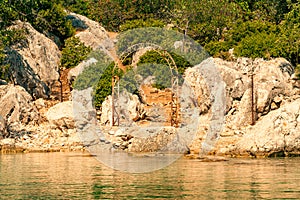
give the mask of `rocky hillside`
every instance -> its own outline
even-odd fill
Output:
[[[221,73],[226,86],[226,120],[218,141],[214,149],[210,154],[237,156],[252,156],[256,157],[283,154],[299,154],[299,150],[300,126],[299,122],[300,96],[300,83],[293,74],[293,68],[287,60],[280,58],[267,61],[261,59],[256,59],[253,63],[250,59],[244,58],[240,58],[233,62],[229,62],[218,59],[213,59]],[[205,85],[196,83],[201,83],[201,76],[192,68],[187,70],[187,78],[197,87],[198,95],[202,97],[210,97],[205,89]],[[199,138],[190,148],[197,153],[201,147],[201,142],[205,136],[208,128],[209,120],[204,120],[201,127],[198,131]],[[253,100],[254,122],[252,122],[252,93],[251,89],[252,85],[249,66],[253,66]],[[206,102],[205,98],[199,102],[200,106]]]
[[[11,46],[8,50],[9,54],[8,61],[13,72],[13,84],[5,84],[0,86],[0,147],[2,152],[12,151],[54,151],[83,149],[84,146],[76,133],[73,112],[73,104],[70,97],[69,84],[87,65],[84,61],[70,71],[60,72],[59,67],[61,53],[56,44],[44,35],[38,32],[29,24],[18,21],[14,26],[25,28],[29,33],[23,46],[17,45]],[[287,60],[280,58],[268,60],[258,59],[253,61],[247,58],[239,58],[231,62],[218,59],[213,60],[226,85],[226,110],[225,123],[215,146],[209,153],[215,155],[238,156],[255,156],[253,157],[299,154],[300,150],[300,83],[293,74],[293,68]],[[126,103],[132,121],[142,126],[154,118],[158,120],[162,119],[163,123],[168,123],[168,119],[164,121],[170,114],[168,102],[171,93],[167,90],[161,91],[146,86],[143,90],[142,98],[132,95]],[[206,137],[211,121],[211,110],[210,93],[202,76],[194,67],[186,70],[185,74],[186,80],[193,88],[201,113],[199,117],[201,122],[197,128],[197,137],[189,147],[183,150],[198,154]],[[154,148],[163,146],[158,137],[167,139],[174,138],[173,129],[166,129],[155,138],[148,138],[141,140],[123,133],[114,134],[109,127],[111,109],[110,104],[111,96],[103,104],[100,120],[100,124],[111,131],[109,138],[122,149],[136,151],[154,151],[153,143],[161,143]],[[97,23],[83,16],[71,13],[69,17],[77,31],[76,36],[86,45],[94,49],[101,47],[114,54],[109,38],[109,34]],[[151,104],[162,104],[159,109],[151,109]],[[253,96],[250,73],[253,69]],[[63,83],[65,95],[61,96],[60,88]],[[254,124],[252,124],[252,106],[254,115]],[[58,102],[61,98],[65,102]],[[87,62],[94,62],[92,59]]]
[[[59,71],[61,53],[55,42],[37,31],[28,23],[18,21],[11,27],[21,28],[28,33],[25,40],[18,44],[12,46],[7,50],[8,54],[6,62],[10,65],[10,70],[14,73],[11,75],[13,84],[8,84],[2,80],[3,85],[0,86],[0,97],[1,101],[0,110],[0,148],[2,152],[13,151],[54,151],[83,149],[81,142],[76,133],[73,117],[72,101],[69,101],[70,95],[70,87],[68,79],[68,71]],[[97,23],[88,19],[83,16],[70,13],[68,17],[72,19],[73,25],[77,31],[77,35],[85,44],[95,48],[104,43],[108,36],[104,29]],[[60,103],[61,99],[68,101]]]

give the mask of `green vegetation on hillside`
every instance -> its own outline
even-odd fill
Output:
[[[64,4],[70,9],[79,10],[83,7],[88,9],[83,9],[86,15],[92,19],[98,21],[109,31],[123,31],[133,28],[155,26],[159,27],[168,25],[174,29],[188,35],[192,38],[200,43],[213,56],[227,59],[231,59],[228,50],[234,48],[234,52],[236,56],[259,57],[267,58],[278,57],[285,57],[295,66],[299,65],[299,51],[300,33],[299,29],[300,19],[300,1],[298,0],[203,0],[196,1],[192,0],[183,1],[181,0],[138,0],[134,1],[124,0],[85,0],[84,4],[73,1]]]
[[[61,67],[66,68],[71,68],[75,67],[82,61],[86,59],[88,55],[92,50],[91,48],[84,45],[77,37],[73,36],[65,40],[65,46],[62,50],[61,65]]]
[[[196,1],[192,0],[111,0],[55,0],[51,1],[41,0],[21,0],[17,1],[3,0],[0,3],[0,59],[1,65],[0,78],[7,79],[7,67],[4,62],[5,58],[5,47],[17,42],[24,36],[25,32],[6,29],[16,20],[28,22],[36,29],[50,38],[57,38],[61,41],[63,51],[62,66],[67,67],[73,67],[85,58],[90,50],[73,38],[75,31],[67,17],[65,10],[69,10],[86,16],[100,23],[109,31],[123,31],[135,28],[148,27],[166,27],[184,34],[201,44],[213,56],[228,59],[234,59],[229,53],[229,49],[234,49],[234,55],[252,57],[252,58],[261,57],[268,59],[275,57],[283,57],[287,59],[295,66],[300,67],[299,53],[300,35],[300,0],[200,0]],[[154,54],[150,52],[142,58],[147,60],[160,59]],[[184,68],[179,68],[180,73]]]

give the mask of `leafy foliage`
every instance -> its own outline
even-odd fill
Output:
[[[168,64],[166,60],[161,54],[156,51],[147,51],[143,56],[142,55],[138,64],[139,65],[147,63],[154,63],[158,64],[165,65],[169,68]],[[174,60],[175,64],[176,62],[177,69],[179,74],[183,75],[184,72],[186,68],[191,67],[191,64],[182,57],[176,54],[171,52],[170,54]]]
[[[177,69],[179,74],[177,74],[177,72],[171,71],[170,67],[167,61],[159,52],[155,51],[148,51],[142,56],[141,57],[139,62],[138,65],[137,73],[141,75],[144,79],[148,77],[149,76],[153,76],[155,77],[155,81],[153,84],[153,86],[159,89],[162,89],[167,88],[172,86],[170,85],[172,76],[173,75],[177,76],[178,75],[183,75],[186,68],[191,67],[191,64],[182,57],[181,56],[171,52],[170,54],[174,61],[177,67]]]
[[[65,9],[84,15],[99,22],[109,31],[123,31],[135,28],[146,27],[167,27],[184,34],[199,42],[212,56],[232,59],[228,53],[229,49],[233,49],[236,56],[260,57],[269,58],[281,56],[291,61],[293,65],[299,66],[300,20],[300,0],[204,0],[200,1],[188,0],[133,0],[55,0],[51,1],[43,0],[21,0],[17,1],[3,0],[0,3],[0,61],[2,66],[5,57],[4,48],[22,40],[23,34],[20,32],[10,31],[6,29],[16,20],[28,22],[37,30],[49,36],[54,34],[66,43],[63,50],[62,67],[71,67],[75,66],[84,59],[89,50],[73,38],[75,30],[66,17]],[[173,34],[173,41],[166,41],[162,39],[172,37],[160,31],[161,37],[154,40],[168,50],[167,45],[183,39]],[[153,63],[164,64],[157,55],[150,55],[143,57],[145,63],[158,59]],[[120,44],[128,47],[129,42],[135,43],[141,36],[132,33],[131,38]],[[200,62],[192,59],[196,57],[193,51],[185,58],[192,65]],[[1,77],[5,74],[5,68],[1,69]],[[182,56],[177,51],[172,56]],[[185,67],[179,68],[181,74]],[[151,36],[151,32],[145,34]]]
[[[3,29],[9,26],[16,20],[20,20],[25,22],[29,22],[35,29],[43,33],[47,34],[51,33],[57,36],[63,40],[75,34],[75,30],[70,23],[66,18],[66,13],[63,6],[60,0],[49,1],[43,0],[37,0],[33,1],[23,0],[17,1],[3,0],[0,4],[0,28]]]
[[[3,64],[1,64],[0,67],[1,67],[0,70],[0,79],[2,79],[7,80],[8,78],[7,79],[8,66]],[[5,54],[1,52],[4,52],[4,48],[3,44],[0,43],[0,63],[4,63],[3,62],[5,58]]]
[[[166,14],[164,11],[166,7],[171,7],[176,3],[172,0],[155,0],[157,1],[149,0],[134,0],[136,1],[128,0],[98,0],[94,1],[90,0],[89,7],[89,17],[101,23],[104,27],[110,31],[119,31],[121,26],[127,22],[133,20],[146,20],[150,18],[158,20],[165,18]]]
[[[112,92],[112,83],[113,69],[115,64],[113,63],[111,63],[105,70],[101,76],[101,77],[95,89],[94,103],[96,107],[100,107],[107,96],[109,96]]]
[[[150,18],[145,20],[139,19],[127,21],[124,24],[120,25],[120,31],[124,31],[136,28],[149,27],[164,27],[165,25],[165,23],[163,21],[155,19]]]
[[[86,47],[77,37],[74,36],[69,38],[65,41],[65,46],[62,50],[61,65],[61,67],[66,68],[72,68],[76,66],[82,61],[87,58],[87,56],[91,51],[92,50],[90,47]]]
[[[115,63],[113,62],[107,66],[104,71],[100,78],[100,79],[95,89],[94,101],[94,105],[97,107],[100,107],[107,96],[111,95],[112,93],[112,77],[115,76],[119,77],[121,79],[124,74],[124,72],[122,70],[118,69],[114,69]]]

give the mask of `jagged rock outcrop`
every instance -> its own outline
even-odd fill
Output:
[[[300,111],[300,97],[294,101],[288,102],[277,110],[270,111],[267,115],[261,117],[254,126],[251,126],[240,129],[239,137],[237,133],[230,137],[220,137],[219,143],[216,147],[215,153],[223,155],[244,156],[264,157],[267,156],[285,156],[291,154],[299,154],[300,150],[300,119],[299,115]]]
[[[99,23],[92,20],[84,16],[77,14],[73,13],[69,13],[67,17],[69,19],[72,21],[72,25],[76,28],[77,32],[75,35],[82,42],[87,46],[91,47],[93,50],[100,49],[101,49],[108,53],[114,51],[113,46],[113,42],[109,37],[106,31]],[[68,79],[69,83],[72,83],[79,74],[87,67],[94,63],[98,62],[98,60],[94,58],[90,58],[90,59],[82,62],[77,66],[69,71],[68,75]]]
[[[194,92],[197,102],[195,102],[198,106],[200,108],[200,112],[203,114],[208,112],[209,108],[211,107],[210,92],[206,83],[206,82],[205,78],[201,75],[199,73],[196,68],[188,68],[185,72],[185,81],[187,82]]]
[[[72,25],[76,28],[78,32],[76,35],[80,40],[82,42],[87,46],[91,46],[94,50],[96,49],[100,46],[104,47],[106,49],[110,49],[111,47],[111,42],[105,30],[99,23],[92,20],[84,16],[77,14],[73,13],[69,13],[67,17],[72,20]]]
[[[53,127],[53,128],[57,128],[61,130],[66,129],[71,129],[75,128],[74,118],[73,111],[73,105],[72,101],[65,101],[67,102],[62,102],[57,104],[50,108],[48,110],[45,114],[46,117],[50,123]]]
[[[253,61],[247,58],[240,58],[235,62],[229,62],[218,59],[214,59],[216,65],[220,71],[221,74],[226,85],[226,92],[227,116],[237,127],[250,124],[251,116],[252,93],[251,89],[252,85],[251,78],[251,72],[253,69],[253,100],[255,115],[256,120],[263,115],[267,114],[270,110],[278,108],[283,99],[283,96],[291,96],[293,93],[293,87],[290,80],[291,75],[286,71],[291,71],[292,67],[290,63],[285,59],[279,58],[267,61],[261,59],[257,59]]]
[[[11,78],[14,82],[16,84],[20,85],[26,89],[34,98],[48,98],[51,92],[51,88],[55,82],[59,80],[59,73],[58,73],[61,54],[58,48],[55,43],[44,35],[36,31],[29,23],[17,21],[11,28],[13,28],[25,30],[26,38],[19,44],[11,46],[9,49],[6,49],[8,56],[6,62],[10,64]]]
[[[14,86],[10,84],[8,85],[4,85],[0,86],[0,114],[4,119],[9,126],[13,123],[34,124],[39,122],[40,118],[40,116],[33,102],[31,101],[33,100],[31,96],[27,93],[25,89],[20,86]]]
[[[293,68],[289,62],[283,58],[279,58],[267,61],[260,59],[252,60],[245,58],[240,58],[235,62],[230,62],[219,59],[214,59],[215,64],[221,74],[226,85],[226,120],[218,141],[214,149],[211,153],[220,155],[243,156],[269,156],[281,152],[299,152],[300,147],[299,138],[299,128],[298,124],[299,118],[300,103],[299,88],[295,87],[297,81],[292,79]],[[193,69],[189,69],[189,76],[185,77],[195,85],[200,84],[199,89],[206,86],[201,81],[200,74],[192,74]],[[253,105],[255,125],[251,126],[252,120],[252,93],[251,70],[253,70]],[[209,96],[205,90],[198,90],[205,93],[195,92],[203,98],[205,103]],[[206,135],[201,132],[199,136],[199,140]],[[206,123],[210,123],[209,117]]]
[[[0,127],[0,152],[22,152],[27,151],[31,152],[71,150],[79,150],[83,149],[81,141],[76,132],[74,126],[73,115],[72,102],[65,102],[50,108],[50,111],[46,112],[48,119],[44,116],[45,111],[47,111],[47,104],[51,103],[41,98],[35,101],[34,101],[30,94],[26,92],[26,90],[20,86],[15,86],[10,84],[0,86],[0,117]]]

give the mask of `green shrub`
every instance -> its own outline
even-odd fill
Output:
[[[144,54],[144,55],[140,57],[140,61],[139,61],[138,65],[140,64],[149,63],[153,63],[165,65],[169,67],[167,61],[156,51],[149,51]],[[179,55],[176,54],[171,52],[170,54],[176,64],[177,68],[179,74],[183,75],[186,68],[191,67],[191,64],[185,59]]]
[[[229,42],[221,41],[212,41],[205,45],[205,50],[211,55],[215,57],[218,57],[227,60],[231,59],[230,58],[229,52],[228,52],[232,45],[231,46]]]
[[[241,40],[234,50],[235,54],[239,57],[240,57],[263,58],[269,59],[272,57],[278,57],[279,55],[279,51],[278,51],[276,42],[278,38],[274,33],[267,33],[264,32],[255,34],[246,37]]]
[[[117,76],[121,79],[123,75],[123,71],[119,69],[120,68],[114,70],[115,63],[113,62],[107,66],[104,71],[100,78],[98,83],[94,91],[95,91],[94,100],[94,105],[97,107],[101,107],[102,104],[106,97],[112,94],[112,78],[113,76]]]
[[[72,68],[76,66],[82,61],[87,58],[87,56],[91,51],[92,50],[91,48],[84,45],[77,37],[73,36],[65,40],[65,46],[62,50],[61,65],[62,68]]]
[[[8,80],[7,74],[8,72],[8,65],[5,65],[3,62],[5,58],[4,47],[2,43],[1,42],[0,40],[0,79],[7,80]]]
[[[38,11],[37,15],[31,23],[33,24],[34,28],[43,33],[51,32],[53,34],[57,36],[62,40],[64,40],[74,35],[75,33],[75,28],[73,28],[71,21],[66,18],[66,12],[64,11],[64,7],[60,4],[54,4],[54,3],[44,10],[42,9]]]
[[[29,22],[36,30],[47,35],[51,33],[59,37],[62,41],[67,38],[74,35],[75,30],[72,26],[71,22],[66,18],[66,14],[65,9],[62,5],[60,0],[47,1],[45,0],[36,0],[32,1],[26,0],[13,1],[5,0],[0,3],[0,28],[4,28],[11,25],[15,20],[20,20],[25,22]]]
[[[124,31],[136,28],[149,27],[161,27],[161,28],[165,26],[165,23],[163,21],[155,19],[150,19],[152,18],[144,20],[143,19],[139,19],[127,21],[124,24],[120,25],[120,31]]]

